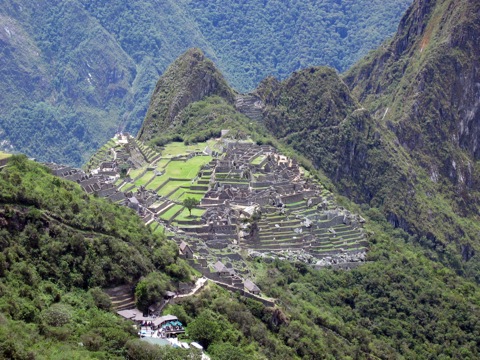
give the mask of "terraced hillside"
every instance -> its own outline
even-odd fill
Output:
[[[363,219],[336,205],[332,194],[303,171],[295,161],[282,155],[272,146],[255,144],[250,141],[239,141],[226,138],[190,145],[178,142],[168,143],[158,153],[129,135],[106,144],[91,160],[89,168],[98,167],[97,171],[114,160],[117,169],[128,168],[126,176],[116,181],[117,190],[125,194],[123,204],[135,209],[154,232],[167,232],[179,242],[187,240],[198,257],[206,258],[210,265],[225,257],[236,263],[237,268],[243,268],[241,256],[262,257],[284,257],[322,266],[331,264],[363,261],[367,247],[367,241],[362,228]],[[194,198],[200,203],[190,211],[182,204],[185,198]]]
[[[192,237],[201,238],[209,248],[225,249],[233,244],[255,256],[283,256],[284,251],[302,253],[304,259],[311,263],[317,263],[320,259],[342,255],[347,259],[362,259],[367,247],[367,242],[361,227],[363,219],[337,207],[333,201],[333,196],[318,183],[305,177],[297,162],[279,154],[270,146],[260,146],[247,142],[239,142],[229,141],[224,144],[226,150],[223,156],[213,160],[201,175],[205,182],[209,181],[210,188],[201,201],[199,209],[206,209],[201,219],[179,222],[179,229]]]

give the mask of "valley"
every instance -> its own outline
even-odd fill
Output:
[[[18,151],[43,161],[52,161],[78,167],[85,163],[93,153],[118,131],[137,133],[143,122],[157,79],[177,57],[191,47],[200,47],[223,70],[230,85],[241,92],[252,89],[267,75],[274,74],[283,78],[293,71],[308,65],[328,64],[342,71],[394,33],[397,22],[412,0],[389,0],[385,2],[349,1],[339,4],[334,0],[310,1],[290,1],[288,6],[297,10],[289,17],[284,17],[285,4],[279,0],[265,2],[257,0],[246,3],[234,1],[214,2],[190,1],[113,0],[107,3],[95,0],[74,0],[66,2],[37,1],[33,4],[26,0],[5,0],[0,5],[0,53],[2,57],[0,76],[0,147],[8,151]],[[306,31],[299,33],[292,30],[300,22]],[[297,58],[298,49],[302,49],[301,60]],[[328,42],[318,42],[319,38],[329,38]]]

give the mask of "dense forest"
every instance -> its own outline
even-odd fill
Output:
[[[267,74],[282,77],[304,66],[330,64],[342,72],[370,50],[376,47],[395,31],[399,18],[412,0],[338,2],[331,0],[317,2],[241,1],[213,2],[195,1],[111,1],[75,0],[64,2],[10,0],[0,3],[0,18],[4,25],[0,31],[0,53],[2,57],[0,113],[0,143],[3,148],[23,152],[37,159],[80,165],[118,130],[125,130],[136,134],[148,108],[148,99],[159,76],[175,58],[190,47],[200,47],[222,69],[231,85],[238,91],[252,90]]]
[[[253,90],[262,79],[270,75],[283,79],[296,70],[314,65],[328,65],[342,72],[346,70],[370,50],[374,49],[396,30],[397,25],[393,19],[399,19],[411,2],[410,0],[385,2],[360,0],[332,1],[261,0],[228,2],[218,0],[206,2],[191,0],[186,3],[200,29],[215,51],[214,59],[233,87],[241,91]]]

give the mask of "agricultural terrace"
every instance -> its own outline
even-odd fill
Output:
[[[260,165],[266,158],[266,156],[262,155],[261,156],[257,156],[256,158],[252,160],[251,164],[254,165]]]
[[[169,158],[178,156],[183,155],[187,155],[194,152],[203,152],[206,147],[208,146],[212,148],[216,145],[216,140],[210,140],[206,142],[197,143],[197,144],[186,145],[182,142],[173,142],[169,143],[164,146],[164,150],[162,150],[162,158]]]
[[[2,160],[10,157],[11,155],[12,154],[5,153],[0,151],[0,160]]]
[[[196,156],[186,160],[171,160],[164,169],[164,173],[160,176],[157,176],[148,184],[147,189],[154,190],[158,188],[160,194],[165,196],[170,192],[161,190],[166,187],[172,191],[171,185],[166,184],[160,188],[159,187],[170,178],[179,179],[184,179],[184,181],[167,181],[170,182],[176,183],[175,187],[184,186],[188,186],[191,184],[191,180],[195,178],[202,166],[208,163],[212,160],[212,156]],[[149,171],[143,176],[154,176],[153,171]]]

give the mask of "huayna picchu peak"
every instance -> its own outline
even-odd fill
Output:
[[[399,22],[397,33],[345,72],[348,55],[338,44],[354,44],[360,36],[376,37],[368,23],[372,17],[380,23],[409,0],[292,2],[270,1],[218,2],[112,2],[105,6],[84,0],[72,0],[55,9],[55,20],[45,16],[50,8],[42,3],[27,9],[20,0],[0,5],[9,14],[0,41],[9,45],[3,52],[10,60],[20,39],[37,44],[39,56],[65,48],[68,38],[81,47],[75,62],[84,62],[85,73],[63,65],[70,81],[62,83],[60,75],[50,86],[65,86],[79,94],[78,105],[89,114],[79,84],[89,83],[87,99],[99,99],[95,86],[106,85],[105,112],[117,112],[123,124],[80,170],[71,164],[37,163],[23,155],[0,154],[0,359],[185,359],[239,360],[256,359],[480,359],[480,257],[479,119],[480,90],[479,67],[480,3],[475,0],[414,0]],[[34,10],[43,13],[42,25],[61,21],[75,27],[75,14],[95,28],[109,54],[104,62],[96,62],[87,40],[47,28],[35,38],[19,19],[31,18]],[[330,35],[307,42],[322,64],[328,55],[338,60],[334,68],[311,62],[302,41],[322,25]],[[54,122],[66,114],[52,110],[62,93],[34,109],[46,121]],[[137,136],[127,124],[140,114],[151,83],[150,104]],[[268,74],[253,91],[238,92],[240,73],[251,77],[240,84],[252,84]],[[252,46],[261,41],[275,67],[256,68],[267,60]],[[66,134],[88,135],[87,127],[63,125]],[[113,44],[118,43],[124,54],[112,64]],[[109,66],[106,82],[97,80],[102,63]],[[28,59],[15,65],[29,73],[32,65]],[[279,37],[262,41],[271,30]],[[366,8],[371,9],[365,20],[358,19]],[[46,79],[46,68],[38,68],[41,79]],[[27,106],[20,113],[26,120],[30,114]],[[121,111],[111,104],[122,100]],[[70,136],[56,139],[67,145]],[[279,40],[289,51],[276,48]],[[32,143],[42,144],[43,133]],[[21,55],[36,48],[26,46]],[[266,21],[269,29],[257,28]],[[174,37],[159,36],[174,31]]]
[[[190,104],[203,99],[203,98],[216,95],[223,98],[229,103],[233,103],[234,99],[234,93],[227,84],[223,76],[218,70],[210,59],[207,59],[200,49],[190,49],[176,60],[166,71],[161,77],[156,86],[151,99],[150,106],[143,124],[138,136],[142,140],[150,140],[153,134],[159,134],[176,127],[180,125],[177,117],[182,110]]]

